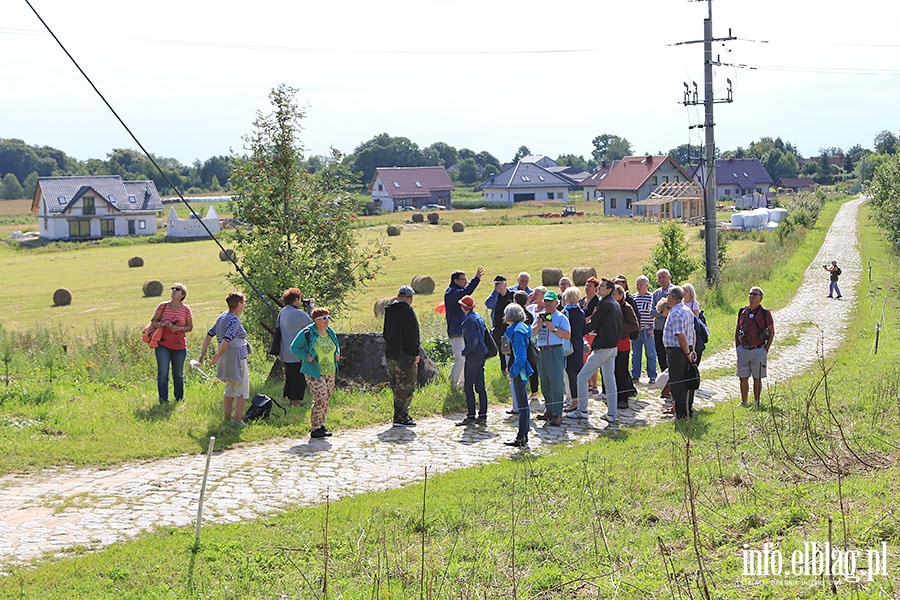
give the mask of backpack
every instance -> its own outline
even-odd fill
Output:
[[[244,420],[250,422],[261,420],[267,420],[272,412],[273,405],[277,406],[282,409],[286,416],[286,409],[275,400],[267,395],[257,394],[251,399],[249,408],[244,416]]]
[[[694,323],[695,337],[704,344],[708,343],[709,329],[703,312],[701,309],[700,315],[694,317]]]
[[[498,355],[498,348],[493,336],[489,330],[485,326],[484,331],[484,343],[486,347],[486,358],[492,358]]]

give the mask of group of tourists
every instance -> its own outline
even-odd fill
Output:
[[[485,271],[480,265],[471,281],[463,270],[453,272],[444,295],[444,313],[453,356],[450,384],[464,391],[467,413],[458,426],[478,426],[487,424],[488,399],[484,371],[487,358],[498,352],[500,370],[508,379],[512,405],[508,413],[519,417],[516,437],[505,444],[518,447],[527,445],[531,421],[530,401],[543,397],[544,411],[536,417],[554,428],[563,425],[563,419],[587,419],[589,398],[605,399],[607,410],[600,418],[613,425],[618,419],[618,410],[627,408],[645,371],[648,383],[660,386],[665,412],[679,419],[691,418],[695,375],[709,331],[692,284],[675,285],[667,268],[656,272],[657,288],[651,291],[649,278],[641,274],[636,280],[636,294],[630,293],[627,277],[587,278],[583,293],[566,276],[558,281],[558,292],[539,285],[532,289],[528,272],[521,272],[510,287],[505,276],[497,275],[484,304],[490,315],[488,323],[477,312],[474,294]],[[310,415],[312,438],[332,436],[324,425],[341,355],[340,343],[330,324],[330,311],[303,300],[300,288],[289,288],[282,293],[283,307],[277,315],[275,350],[284,366],[284,397],[297,406],[308,389],[313,397]],[[402,286],[384,313],[385,360],[393,394],[393,426],[410,427],[417,425],[409,413],[423,353],[411,286]],[[208,331],[195,365],[200,367],[214,338],[217,349],[208,362],[217,367],[216,377],[225,383],[223,402],[225,419],[241,426],[250,389],[247,358],[252,352],[240,317],[247,299],[234,291],[226,296],[227,308]],[[176,403],[184,398],[185,334],[194,328],[184,283],[171,286],[171,300],[158,305],[150,324],[161,333],[155,338],[159,403],[168,403],[168,379],[171,371]],[[734,337],[742,405],[748,405],[749,379],[753,378],[754,402],[759,403],[767,356],[775,334],[771,312],[762,306],[763,289],[752,287],[748,304],[739,311]],[[834,293],[839,270],[835,262],[825,267],[831,273]],[[657,381],[664,373],[667,382]]]

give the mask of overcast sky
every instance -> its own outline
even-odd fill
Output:
[[[540,154],[576,153],[589,157],[594,136],[608,132],[628,138],[636,153],[664,151],[683,143],[700,144],[703,108],[682,106],[683,82],[698,82],[702,98],[702,44],[672,46],[678,42],[702,39],[708,3],[677,0],[438,0],[218,1],[30,0],[33,6],[140,140],[153,153],[187,162],[240,150],[257,110],[268,110],[268,92],[282,82],[297,88],[308,115],[303,137],[309,154],[325,154],[331,145],[346,153],[381,132],[408,137],[423,147],[437,141],[490,152],[506,162],[521,144]],[[811,156],[824,147],[870,146],[877,131],[900,129],[896,108],[900,94],[900,47],[882,1],[862,0],[853,3],[788,0],[713,1],[714,35],[726,38],[730,27],[737,41],[715,44],[713,54],[729,65],[715,69],[717,97],[726,97],[726,77],[733,81],[734,104],[716,104],[716,146],[726,151],[766,136],[780,136]],[[24,139],[29,144],[54,146],[79,159],[104,158],[113,147],[137,148],[23,0],[0,1],[0,70],[4,89],[0,94],[0,137]]]

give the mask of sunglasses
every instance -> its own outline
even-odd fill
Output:
[[[177,287],[173,287],[172,286],[171,291],[176,291],[183,292],[182,288]]]
[[[329,321],[333,318],[329,315],[322,315],[316,318],[318,319],[322,319],[328,321]]]
[[[749,295],[752,296],[756,296],[760,295],[759,292],[750,292]]]

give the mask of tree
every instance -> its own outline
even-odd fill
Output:
[[[461,148],[458,152],[458,159],[473,158],[477,157],[475,152],[467,148]]]
[[[885,160],[877,169],[869,187],[870,201],[872,208],[871,212],[876,223],[883,229],[895,252],[900,254],[900,155],[894,154]]]
[[[531,154],[530,149],[525,145],[521,145],[516,152],[512,160],[514,163],[519,161],[523,158]]]
[[[799,170],[799,162],[800,156],[795,146],[789,142],[785,142],[780,138],[762,137],[759,141],[751,143],[747,150],[743,152],[743,157],[736,153],[736,157],[758,158],[774,181],[783,178],[797,177]]]
[[[556,159],[557,165],[565,165],[578,168],[584,171],[588,172],[591,170],[587,162],[583,156],[571,154],[561,155]]]
[[[458,162],[459,172],[459,178],[461,182],[468,184],[474,183],[478,177],[478,169],[475,160],[472,158],[466,158]]]
[[[616,160],[620,160],[625,157],[631,155],[632,151],[631,144],[626,139],[616,135],[608,134],[604,134],[596,136],[592,141],[594,148],[592,155],[595,160],[599,162],[610,162]]]
[[[199,170],[202,187],[213,190],[221,189],[221,184],[227,184],[231,174],[232,165],[232,161],[230,157],[221,155],[208,158],[202,165]],[[215,188],[212,184],[214,177],[217,180]]]
[[[897,137],[891,132],[887,130],[883,130],[876,135],[874,139],[874,147],[876,152],[880,154],[893,154],[897,151],[898,143]]]
[[[490,153],[486,151],[482,151],[473,157],[480,170],[483,177],[486,177],[492,174],[499,174],[501,165],[498,159]]]
[[[393,137],[386,133],[382,133],[356,147],[352,155],[348,156],[345,161],[353,171],[361,173],[360,184],[368,184],[378,167],[398,167],[425,166],[426,158],[416,143],[404,137]]]
[[[302,168],[303,154],[299,135],[304,114],[295,101],[296,90],[282,84],[269,93],[273,111],[267,115],[258,110],[251,134],[244,137],[246,155],[234,158],[232,175],[235,215],[244,225],[238,232],[238,256],[244,272],[263,294],[277,296],[286,288],[298,287],[307,295],[315,297],[318,305],[328,307],[333,314],[340,314],[358,287],[375,278],[381,267],[381,259],[390,255],[389,250],[378,240],[355,235],[353,225],[356,220],[354,204],[344,186],[349,174],[342,167],[340,154],[333,150],[333,159],[325,169],[312,173]],[[248,295],[245,325],[250,332],[265,339],[269,336],[262,331],[275,325],[275,313],[258,298],[249,283],[237,273],[230,275],[230,280]]]
[[[37,172],[31,172],[22,183],[24,189],[24,193],[26,198],[33,198],[35,194],[39,177]]]
[[[700,266],[700,262],[689,255],[690,249],[687,243],[683,225],[676,222],[671,221],[660,224],[660,233],[661,243],[652,249],[650,259],[643,269],[645,275],[653,279],[659,269],[665,268],[670,272],[673,282],[681,282],[689,280],[691,274]]]
[[[704,148],[701,146],[693,146],[689,144],[682,144],[669,150],[668,155],[678,164],[685,168],[698,163],[700,158],[704,156]]]
[[[11,173],[7,173],[3,178],[0,184],[0,199],[7,199],[11,200],[16,199],[21,199],[25,197],[25,193],[23,188],[15,174]]]
[[[447,167],[457,164],[459,160],[459,156],[457,151],[454,147],[442,142],[435,142],[423,150],[423,153],[427,155],[435,155],[439,161],[437,164]]]

